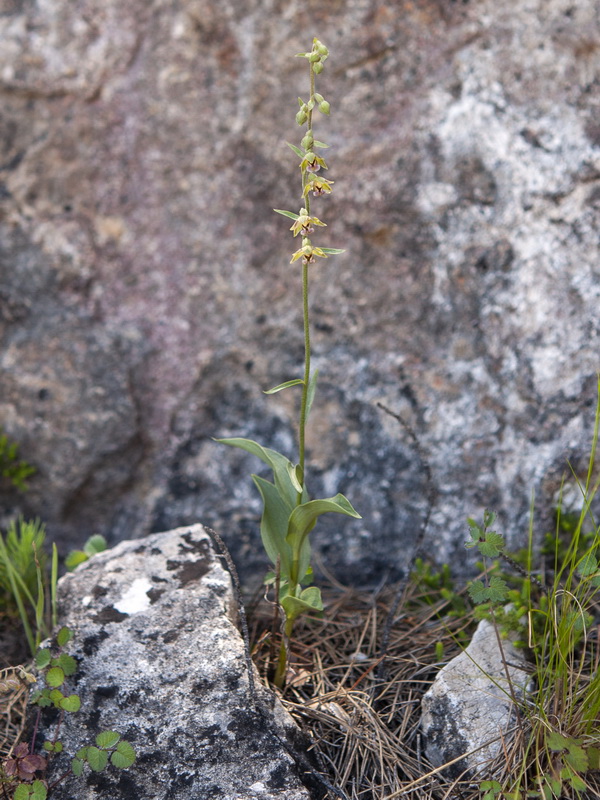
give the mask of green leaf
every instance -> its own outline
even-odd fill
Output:
[[[343,495],[338,493],[336,496],[324,499],[308,501],[294,508],[289,518],[286,540],[292,549],[293,568],[291,572],[292,582],[302,580],[309,565],[310,555],[308,548],[305,544],[308,534],[314,526],[318,517],[326,513],[338,513],[355,518],[361,518],[349,502]]]
[[[559,751],[566,750],[568,746],[569,739],[563,735],[555,731],[551,731],[546,737],[546,745],[552,750],[557,752]]]
[[[66,676],[70,676],[74,674],[77,670],[77,661],[72,656],[62,653],[56,660],[56,666],[59,666],[63,671]]]
[[[74,550],[70,551],[65,560],[65,565],[68,571],[72,571],[76,569],[76,567],[88,560],[89,556],[85,552],[81,550]]]
[[[487,780],[481,782],[479,786],[480,791],[485,792],[481,800],[494,800],[495,796],[502,791],[502,787],[497,781],[493,780]]]
[[[489,528],[494,522],[496,518],[496,513],[489,510],[487,508],[484,512],[484,528]]]
[[[583,556],[583,557],[579,563],[577,569],[578,574],[582,577],[586,577],[594,574],[598,569],[598,562],[594,555],[590,552],[589,552]]]
[[[314,371],[309,380],[307,395],[306,414],[306,419],[308,419],[312,406],[314,399],[317,383],[319,371],[318,369]]]
[[[107,542],[104,536],[99,534],[95,534],[89,537],[84,546],[84,552],[90,557],[107,549]]]
[[[59,704],[60,708],[70,713],[75,713],[80,710],[81,702],[79,696],[75,694],[72,694],[67,697],[65,697],[61,700]]]
[[[589,766],[589,770],[600,770],[600,748],[594,747],[589,747],[587,751]]]
[[[285,540],[290,512],[289,507],[281,497],[274,484],[254,474],[252,477],[261,495],[263,502],[263,511],[260,529],[262,542],[268,557],[275,566],[279,555],[281,573],[284,578],[290,575],[292,550]]]
[[[61,703],[64,698],[64,694],[58,688],[50,691],[48,695],[50,700],[54,705],[55,707],[59,708]]]
[[[63,751],[63,745],[61,741],[52,742],[47,740],[43,744],[43,749],[48,752],[59,753]]]
[[[574,770],[578,772],[586,772],[589,767],[588,757],[586,751],[577,743],[573,740],[570,740],[570,744],[568,746],[568,751],[564,756],[565,762]]]
[[[479,543],[479,549],[482,555],[487,557],[494,558],[500,554],[504,547],[504,540],[503,536],[492,531],[487,531],[485,537],[485,541]]]
[[[302,591],[299,597],[295,597],[290,595],[281,598],[280,602],[283,607],[286,614],[286,618],[293,621],[303,614],[313,612],[320,613],[323,609],[323,605],[320,590],[315,586],[306,588]]]
[[[277,489],[284,502],[288,505],[290,511],[296,505],[297,493],[289,478],[289,465],[291,462],[285,457],[276,451],[269,448],[265,448],[256,442],[252,440],[240,438],[228,438],[226,439],[217,439],[214,441],[244,450],[258,457],[273,470],[274,482]]]
[[[324,148],[328,148],[329,146],[328,144],[315,140],[313,143],[313,147]]]
[[[276,393],[286,388],[297,385],[304,385],[304,380],[296,378],[285,382],[271,389],[264,391],[263,393],[268,395]]]
[[[107,730],[103,731],[97,735],[95,740],[98,747],[103,748],[111,748],[115,746],[122,736],[119,733],[114,731]]]
[[[71,767],[72,771],[75,776],[79,776],[83,773],[84,761],[79,758],[73,758],[71,761]]]
[[[469,594],[472,600],[475,604],[479,604],[487,601],[487,589],[482,580],[474,580],[469,584],[468,589]]]
[[[488,589],[488,596],[490,601],[496,603],[500,603],[505,600],[507,592],[507,585],[505,581],[498,576],[491,576]]]
[[[31,796],[31,800],[46,800],[47,794],[47,788],[45,784],[40,780],[36,779],[31,786],[32,792]]]
[[[469,527],[469,533],[471,537],[471,541],[465,543],[465,547],[472,548],[478,545],[480,541],[483,537],[483,532],[478,524],[475,520],[471,518],[467,518],[467,523]]]
[[[49,649],[44,648],[37,651],[35,658],[35,663],[37,668],[41,670],[42,669],[49,665],[52,657]]]
[[[362,519],[344,495],[338,493],[334,497],[323,499],[312,500],[295,507],[290,516],[286,540],[292,545],[299,539],[303,538],[307,530],[312,528],[317,518],[326,513],[338,513],[358,519]]]
[[[505,581],[501,578],[497,576],[491,576],[488,587],[480,580],[473,581],[469,584],[468,591],[474,604],[479,604],[487,602],[500,603],[505,600],[507,592],[507,586]]]
[[[31,784],[26,784],[22,783],[18,786],[16,788],[13,795],[13,800],[46,800],[47,794],[47,788],[41,780],[36,780]]]
[[[288,142],[285,143],[291,148],[294,153],[302,159],[304,157],[304,153],[301,149],[294,145]]]
[[[120,741],[117,745],[116,751],[112,753],[111,758],[112,763],[116,768],[123,769],[130,767],[135,762],[136,754],[132,745],[126,741]]]
[[[42,691],[35,692],[30,696],[30,700],[29,702],[33,705],[37,705],[41,708],[49,707],[52,703],[47,694],[47,689]]]
[[[288,471],[290,480],[299,495],[303,492],[303,487],[301,481],[302,477],[300,467],[299,465],[292,465],[291,462],[288,466]]]
[[[320,588],[311,585],[303,590],[300,595],[300,599],[308,604],[312,608],[320,612],[324,610]]]
[[[67,626],[62,626],[57,635],[57,643],[60,648],[64,647],[73,637],[73,633]]]
[[[96,772],[102,771],[106,766],[108,762],[108,753],[104,750],[102,750],[94,746],[89,746],[87,749],[87,757],[86,759],[91,769]]]
[[[320,248],[322,252],[328,255],[339,254],[346,252],[344,249],[323,247],[321,248]]]
[[[45,678],[47,685],[51,687],[56,688],[60,686],[64,683],[65,677],[64,671],[59,667],[52,667],[46,672]]]
[[[572,788],[579,792],[585,790],[587,786],[583,779],[572,770],[569,766],[565,766],[560,772],[560,777],[571,785]]]
[[[299,217],[299,215],[289,211],[277,209],[273,209],[275,212],[287,217],[293,220],[297,220]]]

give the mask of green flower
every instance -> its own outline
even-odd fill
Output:
[[[290,229],[296,237],[301,232],[304,238],[314,232],[313,225],[326,227],[326,224],[321,221],[316,217],[308,215],[306,208],[301,208],[299,216],[291,227]]]
[[[290,262],[292,263],[301,258],[304,265],[315,263],[315,257],[327,258],[327,255],[321,248],[312,246],[310,239],[304,238],[302,247],[294,253]]]
[[[313,173],[317,172],[322,168],[327,169],[327,166],[323,158],[317,155],[314,152],[310,151],[305,154],[300,166],[301,169]]]
[[[306,182],[303,192],[303,196],[306,197],[311,190],[315,197],[332,192],[332,186],[334,182],[321,177],[315,177]]]

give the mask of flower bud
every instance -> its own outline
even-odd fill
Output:
[[[301,146],[307,151],[312,150],[314,143],[314,137],[312,131],[308,131],[301,141]]]
[[[312,67],[313,71],[316,75],[321,73],[323,69],[323,65],[320,61],[316,61],[318,62],[313,63]]]
[[[319,61],[320,61],[321,57],[319,53],[317,52],[312,52],[309,57],[309,61],[312,63]]]
[[[317,40],[318,41],[314,44],[316,45],[316,50],[320,56],[328,56],[329,52],[327,47]]]
[[[297,124],[302,125],[306,123],[307,119],[307,115],[304,109],[300,109],[297,113],[295,118],[297,123]]]
[[[322,95],[318,93],[314,93],[314,98],[317,103],[319,103],[323,102],[324,99]]]
[[[329,115],[330,113],[330,105],[327,101],[323,100],[319,105],[318,108],[321,113]]]

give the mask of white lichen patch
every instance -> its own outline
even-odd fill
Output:
[[[150,607],[150,598],[147,593],[153,587],[148,578],[135,578],[127,590],[118,601],[113,604],[114,608],[123,613],[131,615],[139,612],[145,610]]]

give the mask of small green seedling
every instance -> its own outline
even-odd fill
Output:
[[[27,490],[26,479],[36,472],[35,468],[26,462],[18,459],[18,444],[9,442],[5,433],[0,436],[0,478],[4,479],[15,488],[22,491]]]
[[[82,550],[74,550],[70,552],[65,560],[65,566],[69,571],[73,571],[78,566],[88,560],[93,556],[107,549],[107,543],[105,538],[101,534],[96,534],[88,538]]]
[[[336,513],[355,518],[361,517],[342,494],[323,499],[311,499],[306,484],[305,459],[305,437],[307,422],[314,398],[319,370],[311,371],[311,356],[309,310],[309,268],[320,259],[345,252],[341,249],[316,246],[311,238],[315,229],[327,226],[312,213],[311,198],[331,194],[334,181],[322,176],[322,170],[328,169],[323,157],[315,152],[329,146],[313,137],[313,111],[329,116],[331,106],[315,88],[315,77],[321,73],[329,50],[315,37],[310,51],[297,55],[308,61],[309,77],[309,95],[306,101],[300,97],[296,123],[307,128],[299,146],[287,143],[298,159],[302,183],[301,197],[302,205],[298,212],[276,209],[277,213],[292,220],[291,231],[294,237],[301,236],[301,246],[292,254],[291,263],[300,262],[302,270],[302,299],[305,353],[303,377],[297,377],[279,384],[265,393],[272,394],[294,387],[301,387],[301,395],[298,434],[299,456],[297,465],[283,455],[248,439],[236,438],[221,439],[217,441],[246,451],[258,457],[273,471],[273,482],[256,475],[252,476],[263,502],[261,537],[265,550],[275,569],[269,580],[278,588],[278,600],[285,616],[284,635],[274,681],[280,688],[285,681],[288,642],[296,619],[304,613],[320,613],[323,608],[320,590],[311,584],[312,574],[309,535],[321,514]]]
[[[80,748],[71,760],[68,768],[51,784],[39,778],[37,773],[45,774],[51,759],[64,754],[64,746],[59,736],[65,713],[75,714],[82,708],[79,696],[65,689],[65,683],[77,670],[77,660],[63,650],[72,639],[72,632],[66,627],[62,627],[58,632],[54,646],[40,648],[36,654],[35,663],[42,685],[30,695],[30,704],[38,706],[38,715],[31,744],[19,743],[14,749],[12,754],[0,767],[0,788],[8,787],[16,800],[45,800],[53,788],[70,775],[81,776],[86,765],[94,772],[102,772],[109,764],[118,769],[130,768],[136,759],[135,750],[130,743],[122,739],[119,733],[111,730],[101,731],[95,738],[95,744]],[[58,710],[59,716],[53,737],[42,744],[44,755],[35,754],[35,741],[42,710],[51,707]],[[0,689],[13,690],[16,682],[31,682],[33,676],[21,669],[20,671],[2,671],[0,683]]]

